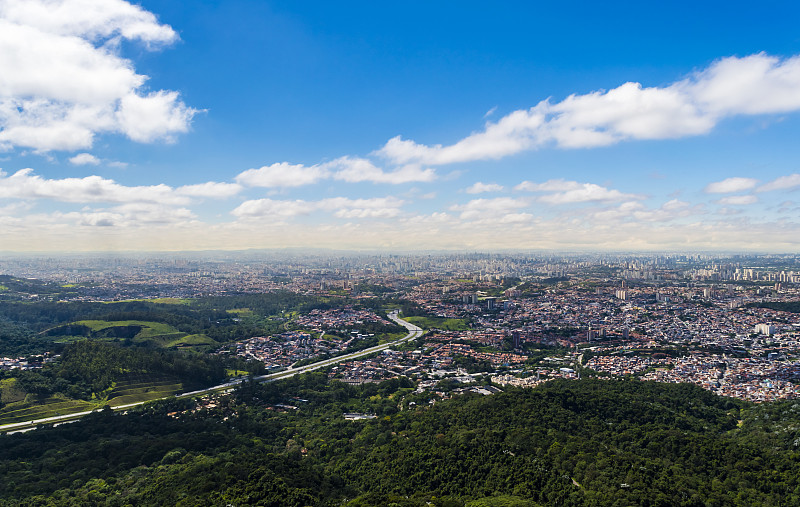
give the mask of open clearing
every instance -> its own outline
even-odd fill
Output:
[[[154,400],[172,395],[182,390],[183,386],[178,380],[172,377],[151,375],[131,375],[123,380],[118,381],[108,396],[108,404],[113,407],[144,401]]]
[[[135,320],[117,321],[93,320],[83,320],[55,327],[45,332],[50,336],[58,336],[58,342],[69,342],[87,338],[105,340],[111,340],[120,339],[131,340],[135,343],[140,343],[163,348],[214,345],[218,342],[203,334],[190,334],[181,331],[170,325],[157,322]]]
[[[59,397],[53,396],[40,401],[20,402],[13,403],[0,410],[0,425],[15,423],[80,412],[92,410],[99,406],[93,403],[79,400],[71,400]]]
[[[470,329],[469,327],[463,319],[458,319],[435,317],[415,317],[403,317],[403,319],[424,329],[437,329],[449,331],[462,331]]]

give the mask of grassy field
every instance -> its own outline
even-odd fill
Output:
[[[113,304],[123,302],[146,302],[159,304],[176,305],[191,305],[194,301],[193,299],[185,298],[171,298],[167,297],[165,298],[157,298],[145,299],[139,298],[129,299],[118,301],[108,301],[104,303],[109,304]]]
[[[9,424],[80,412],[88,411],[98,408],[98,404],[88,402],[79,400],[72,400],[54,396],[40,400],[16,402],[4,407],[0,412],[0,425]]]
[[[437,329],[449,331],[461,331],[469,329],[464,319],[457,319],[434,317],[403,317],[403,319],[424,329]]]
[[[142,343],[164,348],[215,345],[215,341],[206,335],[200,334],[187,334],[167,324],[155,322],[133,320],[121,321],[85,320],[74,322],[65,326],[58,326],[62,328],[68,326],[82,326],[90,331],[93,339],[114,339],[123,338],[130,339],[135,343]],[[57,341],[63,343],[84,339],[85,336],[60,335]],[[117,333],[111,328],[126,328]]]
[[[93,331],[97,332],[111,327],[132,326],[139,326],[143,328],[141,333],[146,333],[147,336],[159,336],[165,334],[180,332],[170,325],[161,323],[135,320],[123,321],[86,320],[83,321],[76,321],[71,325],[79,325],[87,327]]]
[[[107,400],[109,405],[113,407],[157,399],[172,395],[182,390],[183,386],[177,379],[165,376],[143,375],[132,375],[118,382],[109,394]]]
[[[108,405],[115,407],[140,402],[153,400],[171,396],[183,390],[183,384],[176,378],[162,375],[132,374],[115,383],[105,399],[89,401],[68,399],[62,395],[58,395],[42,398],[14,388],[15,379],[6,379],[0,382],[0,387],[5,405],[0,411],[0,425],[10,424],[93,410]]]
[[[10,378],[0,381],[0,401],[4,404],[8,404],[23,401],[25,398],[27,393],[23,390],[16,388],[16,378]]]
[[[185,335],[179,338],[174,339],[168,342],[165,346],[168,347],[184,347],[188,346],[211,345],[215,345],[217,342],[205,335],[201,334],[194,334],[190,335]]]

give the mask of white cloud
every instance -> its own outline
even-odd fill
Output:
[[[317,183],[322,180],[332,178],[350,183],[367,182],[377,183],[400,184],[412,182],[426,182],[433,181],[436,176],[433,169],[422,169],[419,165],[409,164],[390,172],[386,172],[376,166],[369,160],[356,157],[342,157],[332,161],[311,166],[306,166],[302,164],[276,163],[256,169],[250,169],[239,174],[235,179],[240,183],[248,186],[269,187],[294,187]]]
[[[389,140],[376,154],[385,157],[397,164],[417,163],[437,165],[475,160],[498,159],[530,148],[535,142],[533,135],[545,122],[545,115],[540,109],[533,108],[529,111],[515,111],[495,123],[488,122],[483,132],[473,134],[451,146],[436,145],[432,146],[422,145],[410,140],[405,140],[398,136]]]
[[[758,180],[752,178],[736,177],[732,177],[721,181],[712,183],[705,187],[704,192],[709,193],[727,193],[738,192],[751,189],[758,184]]]
[[[525,181],[516,186],[514,190],[536,192],[550,192],[549,194],[538,197],[537,201],[553,204],[562,204],[591,202],[618,201],[643,199],[643,196],[635,194],[626,194],[614,189],[610,189],[593,183],[583,183],[559,179],[555,180],[549,180],[543,183],[534,183]]]
[[[119,107],[116,112],[116,117],[119,130],[135,141],[147,143],[158,139],[162,139],[170,142],[174,141],[174,134],[188,131],[190,121],[198,111],[188,107],[180,100],[177,92],[164,90],[142,95],[130,93],[121,98]]]
[[[435,179],[435,171],[431,169],[422,169],[419,165],[413,164],[406,165],[390,172],[386,172],[376,166],[370,161],[362,158],[352,157],[343,157],[321,165],[326,169],[334,170],[332,178],[352,183],[366,181],[377,183],[399,184],[413,182],[429,182]]]
[[[362,199],[353,199],[341,197],[324,199],[319,201],[260,199],[245,201],[230,213],[239,218],[270,218],[285,219],[320,211],[328,212],[339,218],[391,218],[399,215],[399,208],[404,204],[403,200],[393,197]]]
[[[128,203],[108,209],[88,210],[59,214],[55,215],[60,218],[71,220],[80,226],[130,228],[172,225],[194,221],[196,215],[187,208],[180,208],[152,203]]]
[[[607,222],[619,220],[634,216],[635,213],[645,211],[646,207],[641,203],[637,201],[630,201],[619,204],[617,207],[597,211],[591,215],[597,221]]]
[[[465,192],[471,194],[475,194],[487,192],[496,192],[501,191],[505,188],[503,186],[495,183],[488,183],[476,182],[465,190]]]
[[[756,189],[757,192],[763,192],[779,190],[789,190],[800,186],[800,174],[795,173],[790,175],[780,177],[772,181],[761,186]]]
[[[737,115],[748,115],[791,112],[800,109],[800,94],[797,89],[800,82],[800,56],[782,59],[762,53],[739,58],[732,57],[721,59],[680,85],[700,106],[708,114],[720,118]]]
[[[81,153],[74,156],[69,159],[70,163],[77,165],[100,165],[100,160],[92,154],[86,153]]]
[[[0,198],[33,199],[50,199],[56,201],[78,203],[101,202],[114,202],[118,203],[143,202],[166,204],[188,204],[188,198],[176,194],[172,188],[163,184],[148,186],[123,186],[112,180],[95,175],[81,178],[47,179],[33,173],[33,169],[23,169],[9,176],[0,171]]]
[[[386,218],[398,216],[400,207],[404,204],[403,200],[393,197],[374,198],[364,199],[352,199],[340,197],[324,199],[317,203],[318,209],[335,212],[335,215],[342,218],[364,218],[381,217]]]
[[[290,164],[286,162],[276,163],[256,169],[250,169],[241,173],[235,178],[238,183],[249,186],[262,187],[294,187],[316,183],[320,180],[329,176],[329,172],[325,169],[319,166],[312,166],[308,167],[301,164]]]
[[[449,208],[452,211],[459,211],[461,220],[492,220],[501,218],[510,214],[514,214],[519,210],[528,206],[529,202],[527,199],[506,197],[500,197],[491,199],[474,199],[464,204],[454,205]]]
[[[137,40],[152,48],[169,44],[178,39],[171,27],[159,23],[153,14],[122,0],[3,0],[0,4],[0,92],[0,147],[10,149],[17,146],[32,148],[38,151],[73,150],[90,147],[96,134],[110,132],[121,133],[136,141],[149,142],[158,139],[172,140],[175,133],[185,132],[197,111],[186,106],[174,91],[143,91],[147,76],[137,74],[131,61],[120,57],[117,49],[121,40]]]
[[[205,182],[207,183],[181,186],[176,189],[177,194],[195,197],[224,198],[228,198],[237,194],[242,190],[242,186],[235,183],[213,182]]]
[[[231,212],[235,216],[242,218],[260,218],[264,217],[275,218],[289,218],[301,215],[309,214],[315,210],[315,204],[301,200],[288,201],[286,200],[274,200],[266,198],[265,199],[251,200],[245,201]]]
[[[759,199],[755,196],[751,195],[742,195],[738,196],[729,196],[718,200],[717,203],[723,205],[748,205],[756,203]]]
[[[159,24],[155,16],[136,5],[120,0],[4,0],[0,5],[0,17],[16,24],[33,27],[49,33],[85,37],[90,40],[102,40],[116,35],[129,39],[136,39],[152,44],[171,43],[177,39],[177,34],[168,26]]]
[[[635,209],[631,214],[634,219],[644,222],[667,222],[679,218],[702,214],[706,212],[704,205],[700,204],[693,206],[688,202],[675,199],[666,202],[656,209]]]
[[[31,209],[32,205],[28,202],[16,202],[0,206],[0,216],[11,215],[24,211]]]
[[[596,91],[582,95],[572,94],[561,102],[551,103],[549,98],[526,110],[517,110],[494,122],[487,122],[482,131],[476,132],[449,146],[421,144],[398,136],[391,139],[376,153],[398,164],[416,163],[437,165],[476,160],[496,159],[549,144],[565,148],[581,148],[611,145],[625,140],[646,139],[671,139],[708,133],[722,120],[732,116],[791,112],[800,110],[800,55],[783,60],[762,53],[741,58],[729,57],[716,61],[706,69],[665,87],[644,87],[639,83],[628,82],[608,91]]]

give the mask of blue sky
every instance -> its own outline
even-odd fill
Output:
[[[667,10],[640,2],[565,2],[539,6],[528,2],[400,2],[146,1],[136,5],[121,0],[0,0],[0,251],[175,250],[310,247],[399,250],[502,250],[509,249],[798,251],[800,231],[800,32],[795,25],[800,9],[795,3],[673,2]]]

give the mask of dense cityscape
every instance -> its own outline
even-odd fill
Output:
[[[689,382],[723,395],[761,402],[800,395],[800,314],[795,306],[800,299],[800,258],[787,255],[725,255],[441,254],[418,255],[342,254],[311,255],[238,253],[213,256],[187,255],[118,257],[0,258],[0,274],[43,280],[44,293],[23,295],[27,301],[119,301],[140,299],[185,298],[282,291],[343,301],[339,306],[277,317],[282,331],[271,335],[252,336],[216,351],[262,362],[268,370],[290,367],[299,361],[339,355],[354,344],[376,336],[362,328],[365,322],[384,326],[390,322],[370,307],[353,308],[363,302],[400,301],[414,309],[406,318],[429,331],[413,350],[385,351],[375,357],[334,365],[330,376],[352,383],[375,382],[393,377],[470,379],[486,378],[499,385],[535,386],[553,377],[624,376],[670,383]],[[24,358],[2,358],[2,368],[34,368],[45,364]]]

